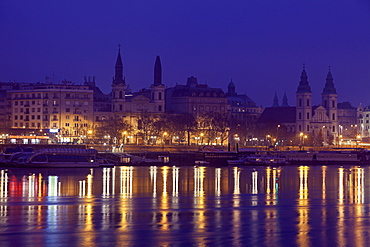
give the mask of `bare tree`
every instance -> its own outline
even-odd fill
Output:
[[[153,136],[159,136],[160,132],[160,130],[158,127],[158,123],[157,125],[158,118],[157,118],[145,111],[142,111],[138,117],[138,125],[137,123],[138,129],[138,133],[142,138],[144,142],[144,144],[150,144],[150,137]]]
[[[205,137],[208,143],[214,141],[216,137],[220,137],[220,141],[222,146],[224,142],[224,141],[228,139],[229,135],[229,120],[227,115],[215,112],[211,112],[213,113],[207,113],[202,116],[198,119],[199,129],[200,129],[206,133]]]
[[[122,132],[131,130],[131,125],[122,119],[122,118],[117,117],[104,121],[101,126],[99,126],[96,130],[96,137],[100,139],[104,139],[105,137],[109,136],[109,142],[111,142],[115,139],[120,142],[124,141],[122,139]]]

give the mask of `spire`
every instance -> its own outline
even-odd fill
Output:
[[[322,95],[331,94],[337,94],[336,90],[334,86],[333,79],[330,69],[330,65],[329,68],[329,69],[326,80],[325,87],[324,87]]]
[[[236,94],[235,91],[235,85],[232,80],[232,78],[230,82],[228,85],[228,93],[226,94],[231,95],[235,95]]]
[[[119,45],[119,49],[117,58],[115,68],[115,77],[113,79],[113,84],[121,84],[121,83],[125,84],[125,81],[123,77],[123,65],[121,57],[120,50],[121,45]]]
[[[281,106],[284,107],[289,107],[288,100],[286,93],[287,92],[284,92],[283,101]]]
[[[161,57],[157,56],[156,59],[154,67],[154,85],[157,86],[162,84],[162,68],[160,58]]]
[[[303,69],[301,75],[301,79],[296,93],[311,93],[311,89],[308,83],[308,78],[307,74],[305,70],[305,64],[303,64]]]
[[[279,104],[277,94],[275,90],[275,95],[273,101],[273,103],[272,107],[279,107]]]

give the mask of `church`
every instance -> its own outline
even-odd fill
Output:
[[[333,81],[333,77],[331,73],[330,68],[326,78],[326,82],[321,95],[321,105],[313,105],[311,88],[308,81],[307,73],[304,65],[296,93],[296,106],[292,107],[288,105],[287,98],[284,94],[283,103],[280,107],[276,94],[274,100],[272,107],[266,107],[257,121],[257,125],[265,131],[263,132],[272,132],[271,135],[278,135],[277,133],[285,132],[285,135],[291,138],[310,138],[314,145],[315,140],[330,145],[337,141],[340,134],[339,126],[340,126],[338,111],[338,96]]]

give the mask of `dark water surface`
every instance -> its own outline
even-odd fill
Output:
[[[369,167],[343,166],[287,166],[278,168],[266,167],[225,167],[221,168],[205,167],[124,167],[89,169],[1,169],[0,174],[0,246],[258,246],[370,246]]]

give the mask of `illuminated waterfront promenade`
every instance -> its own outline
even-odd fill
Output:
[[[369,201],[369,167],[333,166],[302,166],[277,168],[259,167],[255,169],[250,167],[240,168],[228,167],[220,168],[198,167],[156,167],[125,167],[67,170],[35,169],[31,170],[23,169],[1,170],[0,175],[0,240],[3,246],[94,246],[121,245],[152,246],[183,245],[272,246],[364,246],[370,243],[368,226],[370,222],[368,216],[370,212]]]

